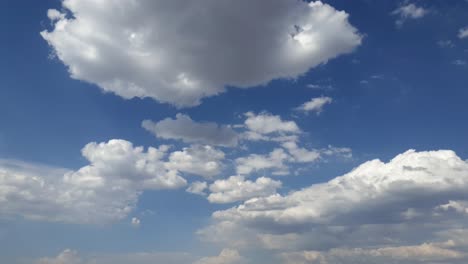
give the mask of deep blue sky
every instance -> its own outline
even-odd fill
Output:
[[[311,70],[295,80],[275,80],[267,85],[251,89],[231,89],[219,95],[204,99],[201,105],[191,108],[180,109],[148,98],[127,100],[113,94],[103,92],[94,84],[72,79],[60,59],[50,58],[51,48],[39,33],[52,27],[46,15],[49,8],[60,9],[61,1],[7,1],[0,1],[0,29],[1,33],[0,66],[0,158],[17,160],[73,169],[86,165],[87,161],[80,155],[80,149],[89,142],[101,142],[116,138],[128,140],[139,146],[155,146],[164,143],[140,127],[142,120],[149,119],[157,121],[183,113],[198,121],[208,121],[223,124],[242,124],[244,112],[268,112],[296,122],[305,133],[306,146],[323,148],[329,145],[352,148],[352,160],[335,160],[311,166],[304,175],[282,179],[284,188],[283,193],[328,180],[344,173],[365,161],[377,158],[387,161],[396,155],[410,149],[421,151],[445,149],[452,149],[462,158],[468,157],[468,106],[468,65],[454,65],[455,60],[468,61],[468,40],[457,38],[458,30],[468,25],[467,15],[468,5],[467,1],[415,1],[431,11],[426,17],[407,21],[400,28],[395,25],[396,17],[389,14],[399,5],[394,1],[325,1],[337,9],[346,11],[350,16],[349,21],[364,36],[362,44],[352,53],[340,56]],[[11,261],[19,256],[30,257],[56,254],[65,247],[90,252],[184,251],[217,253],[209,250],[193,236],[193,232],[209,223],[211,212],[227,206],[209,204],[203,197],[194,196],[181,190],[174,191],[146,192],[139,198],[137,213],[147,209],[155,211],[154,215],[144,215],[144,221],[152,223],[135,230],[124,221],[105,227],[41,222],[0,220],[0,255]],[[292,109],[313,97],[328,96],[334,100],[320,115],[300,113]],[[438,41],[452,40],[454,47],[440,47]],[[308,88],[309,83],[329,87],[321,90]]]

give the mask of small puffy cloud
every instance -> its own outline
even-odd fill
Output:
[[[285,163],[290,156],[281,148],[275,149],[267,155],[251,154],[246,157],[241,157],[236,159],[236,172],[240,175],[245,175],[262,170],[271,169],[276,169],[276,174],[282,174],[288,171],[288,169]]]
[[[50,221],[57,221],[75,223],[100,223],[124,219],[135,207],[140,193],[145,190],[173,189],[180,188],[186,185],[186,180],[180,176],[178,170],[166,169],[164,160],[167,155],[168,147],[164,145],[158,148],[149,147],[145,151],[144,147],[135,147],[131,142],[115,139],[101,143],[89,143],[82,150],[82,155],[88,160],[89,164],[77,170],[70,170],[51,168],[15,161],[0,161],[0,216],[7,217],[21,215],[28,219]]]
[[[199,104],[202,98],[219,94],[224,91],[226,86],[244,88],[265,84],[274,79],[283,78],[294,78],[321,64],[342,54],[350,53],[361,44],[362,37],[348,21],[348,14],[320,1],[273,0],[266,2],[262,0],[242,1],[189,1],[178,0],[166,1],[142,0],[125,2],[84,0],[63,0],[63,13],[56,10],[48,12],[54,27],[49,31],[42,31],[41,35],[53,49],[58,59],[66,65],[72,78],[95,84],[105,91],[114,93],[124,98],[146,97],[180,106],[193,106]]]
[[[190,185],[186,190],[187,192],[198,195],[205,196],[206,194],[205,190],[209,187],[208,186],[207,182],[201,182],[197,181],[190,184]]]
[[[210,257],[205,257],[193,263],[196,264],[238,264],[245,263],[245,259],[241,256],[237,250],[231,249],[223,249],[219,255],[218,256]]]
[[[322,97],[313,98],[309,101],[296,108],[298,110],[306,112],[313,112],[317,113],[317,115],[321,113],[322,112],[325,105],[333,103],[333,99],[329,97],[321,96]]]
[[[253,132],[257,133],[261,135],[275,133],[299,133],[300,129],[294,121],[283,121],[280,116],[267,113],[256,114],[252,112],[248,112],[244,115],[248,118],[245,121],[245,125],[247,129]]]
[[[291,154],[291,161],[303,163],[306,162],[313,162],[319,159],[321,155],[320,151],[316,150],[306,150],[308,149],[298,147],[296,142],[285,142],[281,145]]]
[[[171,153],[169,157],[168,162],[164,165],[170,170],[174,170],[192,174],[201,176],[207,178],[211,178],[217,175],[221,172],[223,166],[222,161],[225,156],[223,152],[212,147],[206,146],[195,145],[184,149],[181,151],[176,151]]]
[[[167,118],[156,123],[149,120],[142,121],[142,127],[154,134],[157,138],[168,139],[181,140],[187,143],[194,143],[230,147],[238,145],[238,134],[229,126],[224,126],[209,122],[194,122],[189,116],[182,114],[177,114],[175,119]]]
[[[461,28],[458,33],[458,37],[461,39],[468,38],[468,25],[467,27]]]
[[[423,17],[429,13],[430,12],[426,9],[422,7],[420,7],[412,3],[408,4],[406,4],[399,7],[392,12],[392,15],[394,15],[398,17],[396,24],[401,27],[404,23],[406,21],[409,19],[418,19]]]
[[[276,193],[276,190],[282,186],[282,183],[265,177],[261,177],[254,181],[245,180],[244,176],[232,176],[227,179],[223,180],[218,180],[211,184],[209,188],[212,193],[208,196],[208,200],[212,203],[230,203],[238,201],[244,201],[256,197],[262,197],[272,195]]]
[[[134,216],[131,220],[131,225],[136,228],[140,226],[141,222],[141,220],[139,218],[135,217]]]

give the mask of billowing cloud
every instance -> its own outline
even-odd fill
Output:
[[[283,195],[275,194],[270,196],[253,198],[238,206],[213,213],[213,224],[197,232],[201,238],[227,247],[246,248],[256,247],[260,249],[284,253],[288,258],[296,261],[284,263],[350,263],[345,260],[352,260],[358,263],[447,263],[465,263],[468,256],[468,240],[461,237],[468,232],[466,221],[468,214],[468,163],[453,152],[448,150],[418,152],[411,150],[397,156],[386,163],[376,160],[366,162],[344,175],[323,183],[314,184],[310,187]]]
[[[176,151],[171,153],[167,162],[166,167],[170,170],[174,170],[197,175],[207,178],[211,178],[217,175],[221,172],[223,166],[222,161],[225,156],[223,152],[212,147],[206,146],[195,145],[190,147],[186,148],[181,151]]]
[[[398,26],[402,26],[406,20],[411,19],[418,19],[423,17],[429,13],[430,12],[426,9],[422,7],[420,7],[412,3],[411,3],[400,6],[392,12],[392,15],[398,16],[396,23]]]
[[[187,143],[195,143],[222,146],[236,146],[238,142],[238,134],[229,126],[224,126],[209,122],[194,122],[189,116],[182,114],[177,114],[175,119],[167,118],[156,123],[149,120],[142,121],[142,127],[151,132],[158,138],[167,139],[181,140]]]
[[[0,161],[0,214],[5,217],[20,215],[32,220],[60,221],[75,223],[98,223],[122,219],[128,215],[135,206],[140,193],[145,190],[173,189],[182,187],[186,185],[185,179],[179,176],[177,170],[166,170],[164,159],[167,155],[168,147],[164,145],[158,148],[149,147],[146,151],[143,147],[134,147],[131,142],[123,140],[112,140],[102,143],[89,143],[81,151],[90,164],[75,171],[51,168],[21,162],[5,161]]]
[[[458,37],[461,39],[468,38],[468,25],[467,27],[461,28],[458,33]]]
[[[53,30],[40,32],[42,36],[54,50],[54,54],[67,66],[72,78],[95,84],[105,91],[114,93],[124,98],[147,97],[179,106],[193,106],[199,104],[201,98],[218,94],[224,91],[226,86],[249,87],[265,84],[274,79],[283,78],[295,78],[312,68],[342,54],[352,52],[361,42],[362,37],[348,21],[348,14],[320,1],[311,2],[291,0],[276,0],[265,2],[261,0],[245,1],[163,1],[145,0],[117,2],[110,0],[63,0],[63,13],[56,10],[47,11],[53,26]]]
[[[329,97],[321,96],[322,97],[313,98],[309,101],[296,108],[298,110],[306,112],[314,112],[318,114],[320,114],[323,110],[324,106],[333,102],[333,99]]]
[[[282,183],[265,177],[261,177],[254,181],[245,180],[244,176],[232,176],[227,179],[223,180],[218,180],[211,184],[209,188],[211,192],[209,196],[208,195],[208,200],[213,203],[230,203],[238,201],[244,201],[255,197],[259,197],[268,196],[276,193],[276,190],[282,186]]]

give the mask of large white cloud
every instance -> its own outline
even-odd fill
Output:
[[[167,118],[156,123],[152,121],[148,120],[143,121],[142,124],[143,128],[153,133],[157,138],[168,139],[181,140],[188,143],[196,143],[212,145],[227,146],[233,147],[237,145],[238,141],[238,134],[229,126],[224,126],[209,122],[194,122],[189,116],[182,114],[177,114],[175,119]]]
[[[368,161],[344,175],[325,183],[319,183],[283,196],[278,194],[250,199],[238,206],[213,213],[214,223],[198,231],[201,238],[227,247],[244,248],[258,248],[288,255],[299,263],[346,263],[346,259],[354,263],[418,263],[422,262],[447,263],[465,263],[468,255],[468,240],[460,238],[468,232],[467,216],[468,198],[468,163],[449,150],[418,152],[411,150],[397,156],[387,163],[377,160]]]
[[[178,170],[166,169],[164,160],[167,155],[168,147],[164,146],[157,148],[150,147],[146,150],[142,147],[134,147],[131,142],[123,140],[112,140],[102,143],[89,143],[81,151],[90,164],[75,171],[51,168],[21,162],[7,161],[0,161],[0,214],[4,217],[14,217],[20,215],[30,219],[79,223],[100,223],[122,219],[128,215],[135,206],[139,195],[143,190],[173,189],[182,187],[186,185],[186,180],[178,175]]]
[[[348,23],[348,14],[319,1],[309,3],[295,0],[274,0],[266,2],[261,0],[239,1],[213,0],[191,1],[175,0],[171,1],[137,0],[132,1],[92,0],[63,0],[63,13],[56,10],[49,10],[48,15],[54,26],[51,31],[44,31],[40,33],[53,49],[58,58],[67,66],[72,78],[96,84],[105,91],[114,93],[126,98],[147,97],[181,106],[191,106],[199,104],[201,98],[222,93],[226,86],[247,87],[264,84],[276,78],[295,78],[311,68],[343,54],[351,52],[361,43],[361,37],[355,28]]]

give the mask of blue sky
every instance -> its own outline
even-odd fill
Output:
[[[294,0],[220,2],[110,1],[49,0],[45,1],[2,1],[0,5],[2,33],[0,103],[0,233],[0,262],[13,263],[68,264],[142,263],[346,263],[354,258],[360,263],[464,263],[468,258],[468,241],[459,238],[467,234],[468,196],[462,192],[468,188],[467,91],[468,75],[468,2],[463,0],[399,1],[329,1],[308,3]]]

